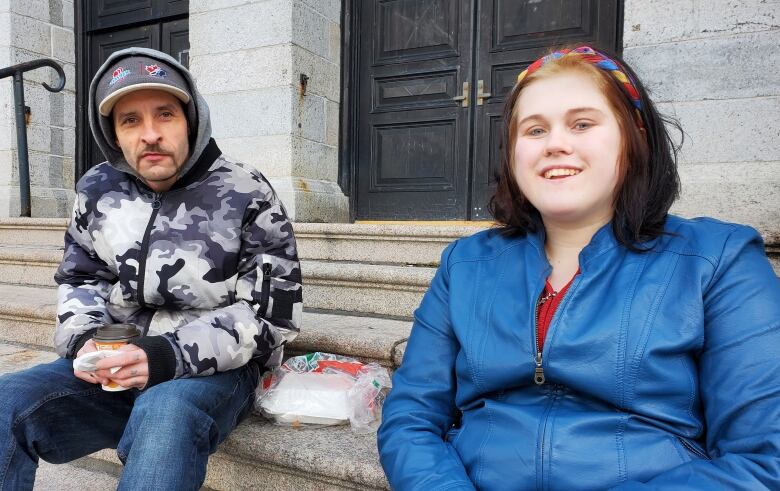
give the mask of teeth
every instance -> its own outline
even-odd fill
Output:
[[[556,168],[548,170],[544,174],[544,178],[549,179],[553,177],[566,176],[571,176],[579,174],[580,171],[578,170],[566,168]]]

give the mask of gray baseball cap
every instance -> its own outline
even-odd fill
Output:
[[[96,96],[99,112],[102,116],[109,117],[114,106],[122,96],[137,90],[150,89],[161,90],[172,94],[186,104],[192,99],[187,82],[178,71],[161,61],[150,57],[140,56],[123,57],[109,69],[105,73],[98,83],[96,90]]]

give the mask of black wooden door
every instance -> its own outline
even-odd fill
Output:
[[[469,109],[454,98],[462,95],[464,83],[468,84],[471,77],[472,2],[447,0],[367,0],[358,2],[361,18],[360,62],[357,139],[357,217],[364,219],[438,219],[442,217],[463,217],[467,212],[469,153],[470,142]]]
[[[357,122],[353,123],[356,153],[353,169],[356,175],[355,217],[361,219],[442,220],[488,220],[487,204],[495,185],[494,178],[500,162],[499,147],[502,105],[518,74],[532,61],[548,52],[553,45],[591,43],[617,50],[619,46],[618,20],[621,7],[620,0],[357,0],[353,14],[357,16],[360,33],[357,50]],[[465,94],[466,100],[455,100]]]
[[[189,61],[188,10],[188,0],[88,0],[80,3],[80,9],[87,9],[79,13],[84,17],[84,43],[80,46],[85,52],[82,60],[80,88],[83,94],[87,94],[90,81],[104,61],[114,52],[129,47],[143,47],[156,49],[168,53],[188,67]],[[88,122],[84,116],[78,124],[80,134],[77,145],[81,146],[80,158],[77,164],[77,179],[90,168],[105,160],[90,132]],[[84,98],[79,105],[85,109],[88,102]]]

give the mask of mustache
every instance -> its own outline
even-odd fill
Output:
[[[154,153],[166,155],[172,155],[172,152],[164,148],[158,144],[148,145],[143,148],[139,153],[139,157],[140,157],[147,153]]]

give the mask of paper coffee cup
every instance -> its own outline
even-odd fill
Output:
[[[121,346],[125,345],[141,336],[141,333],[137,326],[130,324],[109,324],[98,328],[93,340],[98,351],[110,350],[114,351],[118,350]],[[110,380],[107,385],[102,385],[102,389],[106,391],[121,391],[128,389],[121,386],[115,382]],[[115,372],[120,368],[112,368],[111,373]]]

